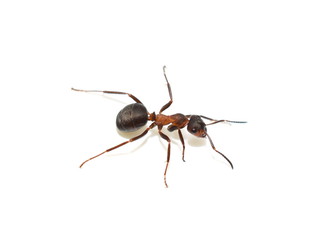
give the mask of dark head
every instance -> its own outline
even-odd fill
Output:
[[[206,125],[200,116],[196,115],[192,115],[190,118],[187,128],[188,131],[192,134],[198,137],[199,137],[203,138],[207,136],[207,130]]]
[[[208,138],[211,145],[214,150],[225,158],[228,162],[233,169],[233,166],[230,160],[223,154],[216,149],[209,135],[208,136],[206,125],[202,119],[201,116],[195,115],[191,115],[188,123],[187,130],[192,134],[198,137],[204,138],[206,137]],[[221,122],[219,121],[215,121],[215,123],[217,122]],[[205,116],[204,118],[206,118]],[[231,122],[233,122],[232,120]],[[209,123],[208,125],[210,125]]]

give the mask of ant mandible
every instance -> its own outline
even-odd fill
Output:
[[[187,131],[196,136],[196,137],[203,138],[207,137],[213,149],[227,160],[233,170],[233,165],[229,159],[222,153],[216,149],[210,136],[208,135],[206,126],[222,122],[235,123],[247,123],[242,121],[217,120],[200,115],[184,115],[180,113],[169,115],[162,114],[173,102],[172,91],[166,75],[165,69],[164,65],[163,70],[164,76],[166,81],[170,99],[160,110],[158,114],[153,113],[149,113],[143,103],[136,97],[130,93],[115,91],[84,90],[72,88],[73,91],[90,92],[99,92],[111,94],[118,94],[127,95],[137,103],[130,104],[123,108],[117,115],[116,122],[117,127],[120,131],[127,132],[132,132],[136,131],[142,127],[145,126],[148,121],[153,121],[141,134],[102,152],[84,161],[80,166],[80,168],[86,163],[103,154],[111,151],[131,142],[138,140],[147,134],[149,130],[157,126],[159,135],[168,142],[166,167],[164,173],[164,182],[166,187],[168,187],[166,177],[170,159],[171,140],[167,135],[162,132],[163,126],[168,125],[167,129],[170,133],[177,130],[182,146],[182,160],[184,161],[185,144],[181,129],[187,126]],[[202,118],[213,122],[206,124],[205,123]]]

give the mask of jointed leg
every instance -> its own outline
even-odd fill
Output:
[[[92,90],[83,90],[71,88],[71,89],[75,91],[88,92],[99,92],[111,94],[125,94],[127,95],[134,100],[134,101],[138,103],[143,103],[140,100],[133,95],[129,93],[116,91],[108,91]]]
[[[185,163],[184,157],[185,147],[183,136],[182,133],[180,129],[178,129],[178,132],[180,140],[182,144],[183,149],[182,152],[182,159]]]
[[[166,168],[165,166],[164,177],[164,182],[166,187],[168,187],[166,180],[166,174],[167,172],[170,159],[170,145],[171,141],[169,137],[163,133],[161,131],[162,126],[161,128],[159,125],[158,129],[159,127],[158,131],[161,137],[167,141],[168,143],[167,157]]]
[[[141,134],[126,141],[120,144],[108,149],[101,153],[95,156],[90,158],[83,162],[80,166],[80,168],[86,163],[91,160],[102,155],[103,154],[107,152],[109,152],[126,144],[134,141],[137,140],[142,137],[146,135],[148,131],[154,127],[155,125],[155,123],[152,123],[149,127],[145,129],[145,131],[141,133]]]
[[[169,93],[170,99],[170,101],[162,107],[159,113],[161,113],[165,110],[172,104],[173,100],[171,88],[169,83],[167,79],[166,72],[165,73],[166,66],[163,66],[163,70],[164,76],[166,80]]]

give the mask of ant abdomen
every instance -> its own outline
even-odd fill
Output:
[[[118,114],[116,119],[116,123],[117,127],[120,131],[128,132],[132,132],[137,130],[144,126],[147,123],[148,119],[148,112],[144,105],[140,103],[134,103],[128,105],[121,110]]]

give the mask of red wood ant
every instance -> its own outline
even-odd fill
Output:
[[[72,88],[73,91],[89,92],[99,92],[111,94],[118,94],[127,95],[137,103],[130,104],[124,107],[117,115],[116,122],[117,127],[120,131],[129,132],[135,131],[146,125],[147,121],[153,121],[141,134],[102,152],[84,161],[80,166],[80,168],[86,163],[91,160],[126,144],[132,142],[141,138],[147,134],[149,130],[157,126],[159,135],[168,142],[166,167],[164,173],[164,182],[166,187],[168,187],[166,180],[166,176],[170,159],[171,139],[165,134],[162,131],[163,126],[168,125],[167,128],[169,132],[178,131],[179,138],[182,144],[182,160],[184,161],[185,144],[181,129],[187,126],[187,131],[196,136],[196,137],[203,138],[207,137],[213,149],[227,160],[233,170],[233,165],[229,159],[222,153],[216,149],[209,135],[208,135],[206,126],[222,122],[235,123],[247,123],[242,121],[217,120],[200,115],[184,115],[180,113],[169,115],[162,114],[173,102],[172,91],[166,75],[165,69],[164,65],[163,70],[164,76],[167,84],[170,100],[161,108],[158,114],[148,112],[146,108],[140,100],[132,94],[124,92],[114,91],[85,90],[81,90]],[[202,119],[211,120],[213,122],[206,124]]]

